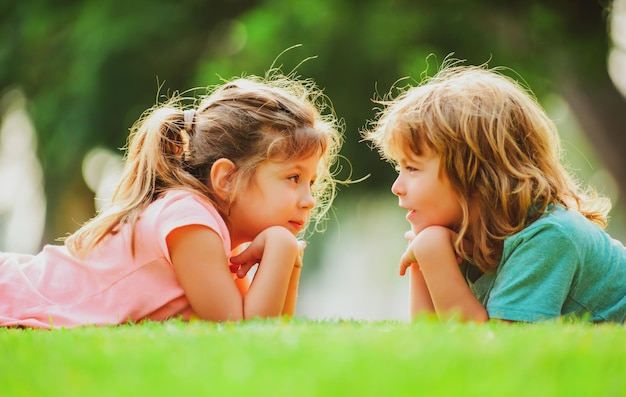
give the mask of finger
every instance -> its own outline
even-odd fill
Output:
[[[239,265],[242,265],[246,263],[257,263],[262,258],[258,258],[254,255],[252,250],[246,248],[246,249],[237,255],[231,257],[230,260],[231,263]]]
[[[401,263],[400,266],[399,270],[399,274],[400,276],[404,276],[406,273],[407,268],[411,265],[406,263]]]
[[[255,263],[250,264],[248,263],[247,263],[240,266],[236,273],[238,278],[242,278],[246,277],[248,273],[252,268],[255,264]]]
[[[302,241],[303,240],[298,240],[298,254],[296,257],[294,266],[296,267],[294,268],[302,268],[303,266],[303,259],[304,251],[307,245],[306,242]]]
[[[402,276],[406,275],[407,270],[412,268],[413,265],[417,265],[417,263],[413,262],[412,263],[406,262],[402,262],[400,265],[400,276]]]
[[[307,246],[307,244],[306,242],[302,240],[298,240],[298,250],[300,255],[302,256]]]
[[[298,240],[298,250],[303,252],[306,247],[306,241],[302,240]]]
[[[408,231],[404,233],[404,238],[409,241],[413,240],[414,236],[415,238],[415,233],[411,230]]]

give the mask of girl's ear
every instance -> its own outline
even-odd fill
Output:
[[[212,165],[210,173],[211,183],[216,195],[223,201],[227,202],[231,196],[233,186],[233,179],[237,169],[236,165],[231,160],[224,158],[220,158]]]

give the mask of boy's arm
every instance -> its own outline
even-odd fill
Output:
[[[415,319],[418,315],[432,314],[436,313],[429,291],[418,264],[410,261],[414,260],[414,256],[410,247],[410,245],[402,258],[400,266],[400,275],[405,276],[407,269],[410,269],[410,288],[409,305],[411,320]],[[405,233],[405,238],[410,242],[416,237],[412,230]]]
[[[410,266],[410,300],[409,304],[411,317],[413,319],[421,315],[434,314],[436,311],[424,278],[418,264],[414,263]]]
[[[451,242],[453,231],[441,226],[431,226],[420,232],[411,242],[409,248],[402,258],[401,268],[406,267],[406,263],[416,263],[427,287],[433,306],[439,317],[446,318],[460,316],[460,320],[470,320],[478,322],[484,322],[488,320],[488,312],[474,296],[460,271],[456,255]]]

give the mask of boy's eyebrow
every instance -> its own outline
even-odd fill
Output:
[[[402,157],[402,158],[397,161],[400,163],[405,163],[409,162],[414,163],[420,163],[420,164],[424,162],[424,156],[420,156],[413,154],[409,154],[411,155],[406,155]]]

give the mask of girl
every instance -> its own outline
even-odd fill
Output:
[[[400,275],[410,269],[412,316],[435,312],[440,317],[455,316],[480,322],[490,319],[531,322],[565,316],[583,316],[594,322],[608,321],[623,323],[626,316],[626,248],[604,232],[610,203],[592,192],[582,190],[560,162],[560,143],[555,127],[530,93],[494,69],[449,64],[419,86],[406,90],[394,100],[382,103],[385,107],[373,129],[365,133],[385,158],[398,165],[399,173],[391,191],[399,197],[399,205],[406,210],[411,229],[406,235],[410,242],[401,259]]]
[[[311,81],[300,81],[274,73],[266,78],[248,77],[227,82],[196,102],[198,106],[184,110],[182,98],[176,98],[147,111],[131,130],[124,171],[110,206],[66,239],[63,246],[47,246],[36,256],[0,252],[0,325],[48,328],[116,324],[147,319],[159,321],[174,317],[188,319],[193,316],[212,321],[228,321],[293,314],[304,247],[296,238],[306,227],[310,219],[321,220],[335,195],[335,182],[330,171],[341,143],[337,121],[332,113],[321,115],[326,103],[320,91]],[[259,266],[250,285],[246,273],[258,262]],[[232,247],[242,251],[229,259]]]

